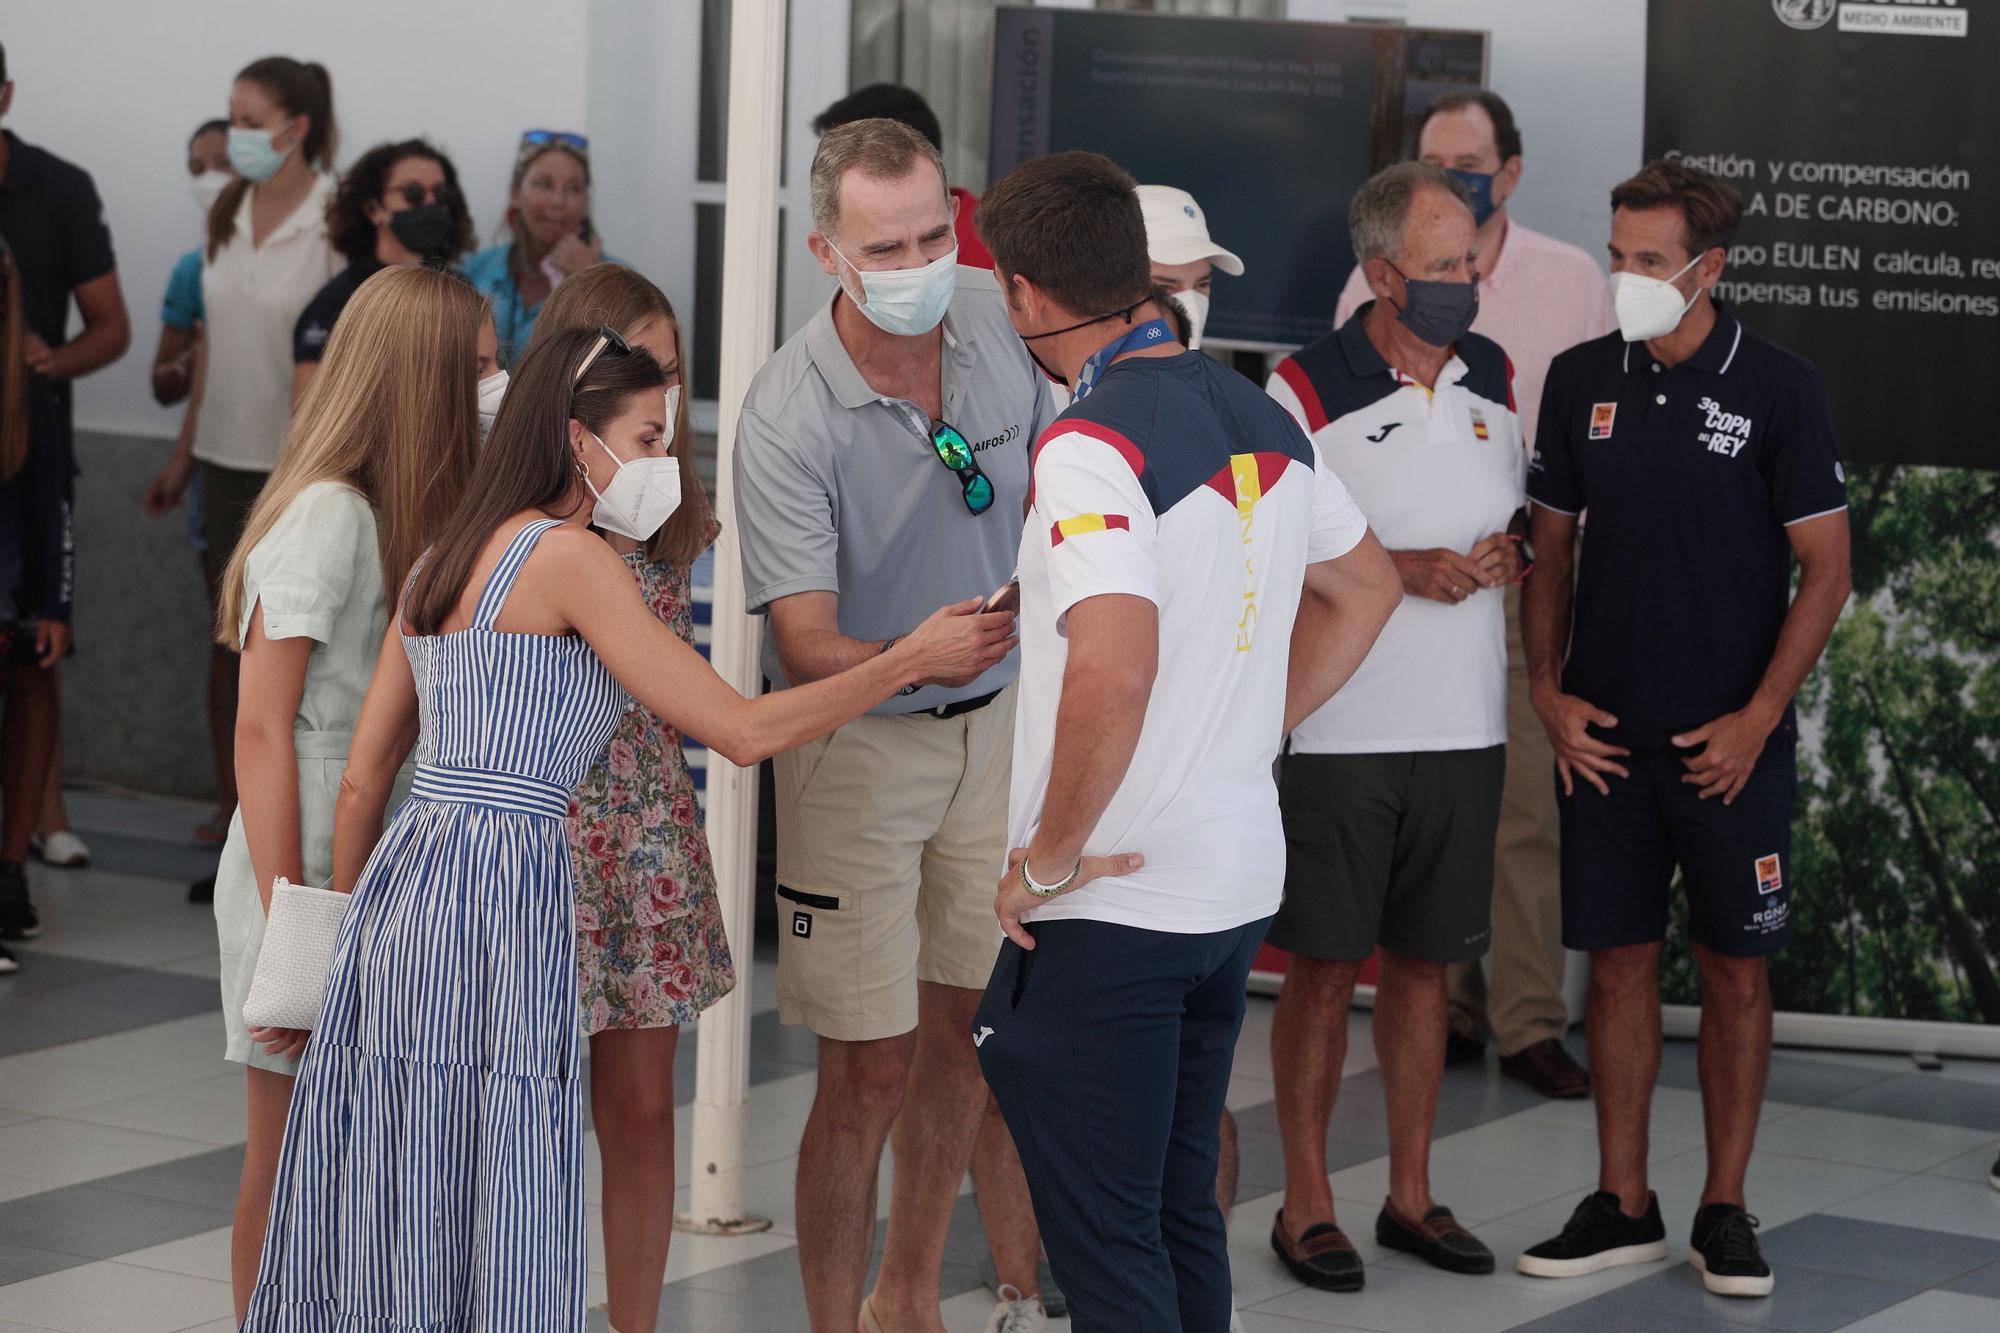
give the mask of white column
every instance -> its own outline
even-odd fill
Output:
[[[746,697],[759,691],[759,622],[744,612],[733,469],[734,430],[749,381],[773,349],[777,281],[776,250],[787,11],[785,0],[735,0],[732,6],[717,460],[717,511],[724,530],[715,561],[711,660],[722,677]],[[756,853],[757,772],[735,767],[712,753],[707,774],[707,822],[722,911],[736,963],[737,989],[701,1018],[691,1144],[691,1205],[676,1224],[686,1230],[727,1233],[767,1229],[770,1220],[747,1216],[743,1111],[747,1093]]]

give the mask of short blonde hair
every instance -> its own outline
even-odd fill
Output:
[[[810,200],[815,231],[830,237],[839,223],[840,183],[849,170],[858,170],[876,180],[898,180],[914,169],[919,160],[928,161],[937,171],[941,190],[948,192],[948,180],[942,157],[930,140],[913,128],[897,120],[879,117],[850,122],[828,130],[819,142],[810,173]]]

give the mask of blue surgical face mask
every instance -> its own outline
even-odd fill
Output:
[[[1445,168],[1447,174],[1464,186],[1470,195],[1470,205],[1476,226],[1483,226],[1496,211],[1499,205],[1495,202],[1492,192],[1495,176],[1490,173],[1482,173],[1450,168]]]
[[[272,146],[274,132],[269,130],[230,127],[227,138],[227,156],[238,175],[252,182],[263,182],[275,175],[291,152],[296,148],[296,144],[281,150]]]

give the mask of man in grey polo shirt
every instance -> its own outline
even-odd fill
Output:
[[[902,123],[873,118],[835,128],[822,138],[812,171],[813,252],[841,289],[758,373],[744,401],[735,448],[738,524],[749,610],[769,616],[764,669],[776,687],[816,681],[880,651],[942,605],[961,604],[972,666],[963,676],[930,682],[776,763],[781,1018],[819,1035],[819,1085],[801,1145],[797,1187],[801,1265],[814,1329],[829,1333],[869,1330],[939,1329],[938,1274],[951,1211],[988,1098],[966,1031],[998,952],[991,883],[1004,858],[1017,665],[1011,612],[981,613],[983,599],[1011,581],[1021,535],[1031,442],[1054,415],[1046,384],[1013,331],[990,273],[956,267],[952,204],[936,148]],[[1017,1162],[983,1143],[973,1170],[1001,1278],[1021,1306],[1008,1328],[1035,1328],[1036,1231]],[[886,1252],[872,1295],[862,1302],[881,1151],[893,1127],[895,1178]]]

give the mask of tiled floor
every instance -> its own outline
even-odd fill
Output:
[[[1701,1120],[1690,1047],[1671,1045],[1655,1103],[1653,1173],[1675,1246],[1668,1262],[1560,1284],[1519,1277],[1511,1263],[1521,1249],[1551,1235],[1595,1178],[1590,1104],[1543,1102],[1488,1069],[1451,1071],[1442,1094],[1434,1188],[1498,1253],[1502,1271],[1486,1279],[1447,1276],[1373,1247],[1367,1224],[1386,1189],[1385,1110],[1365,1018],[1351,1034],[1347,1084],[1329,1137],[1334,1189],[1370,1268],[1366,1291],[1342,1297],[1301,1288],[1278,1266],[1266,1243],[1282,1180],[1267,1054],[1271,1002],[1252,999],[1230,1098],[1241,1122],[1242,1185],[1229,1232],[1237,1298],[1251,1333],[1306,1333],[1316,1328],[1463,1333],[1502,1329],[1617,1330],[2000,1330],[2000,1196],[1986,1182],[2000,1139],[2000,1066],[1960,1062],[1929,1074],[1894,1056],[1788,1052],[1777,1057],[1750,1186],[1779,1288],[1768,1302],[1727,1301],[1705,1295],[1679,1250],[1702,1182]],[[90,872],[36,872],[47,935],[21,953],[22,972],[0,982],[0,1333],[156,1333],[230,1328],[226,1231],[243,1136],[241,1073],[221,1060],[212,919],[183,900],[184,883],[213,861],[181,841],[198,814],[186,807],[80,795],[73,804],[98,861]],[[736,1239],[675,1237],[660,1329],[728,1333],[804,1329],[791,1195],[797,1139],[814,1088],[811,1038],[776,1023],[768,965],[755,969],[751,1104],[747,1112],[751,1205],[775,1224],[769,1233]],[[940,1300],[953,1333],[981,1330],[992,1299],[978,1284],[983,1241],[969,1196],[954,1218]],[[692,1099],[694,1041],[681,1045],[679,1096]],[[592,1295],[602,1298],[602,1247],[592,1235]],[[589,1196],[596,1227],[595,1145]]]

